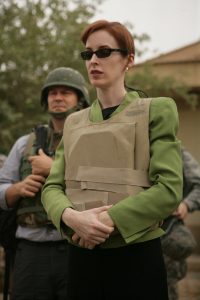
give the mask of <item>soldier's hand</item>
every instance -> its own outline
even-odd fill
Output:
[[[19,192],[19,195],[22,197],[34,197],[37,192],[41,189],[44,183],[46,178],[43,176],[39,175],[35,175],[31,174],[32,175],[27,176],[23,181],[19,182],[16,184]]]
[[[53,159],[46,155],[42,149],[39,149],[38,155],[31,156],[30,155],[28,159],[31,164],[32,168],[32,174],[41,175],[46,177],[50,174],[49,173],[52,165]]]
[[[173,214],[174,215],[178,218],[180,219],[184,219],[187,215],[188,213],[188,208],[187,204],[186,204],[183,202],[181,202],[176,210]]]

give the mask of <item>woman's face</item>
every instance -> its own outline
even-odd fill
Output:
[[[124,86],[124,79],[126,68],[128,65],[128,56],[122,56],[120,52],[111,52],[110,56],[103,58],[98,58],[95,53],[90,60],[86,60],[86,65],[90,82],[94,86],[97,88],[108,88],[112,86],[120,85]],[[116,40],[111,34],[104,30],[98,30],[90,35],[87,40],[86,45],[87,50],[95,51],[102,48],[109,48],[113,49],[116,48],[120,48]]]

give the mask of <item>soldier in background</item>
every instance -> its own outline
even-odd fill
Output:
[[[17,245],[13,276],[12,300],[32,300],[36,299],[49,300],[65,300],[67,297],[67,271],[65,266],[67,262],[67,242],[48,219],[41,203],[41,189],[50,171],[51,165],[54,158],[56,148],[62,137],[63,128],[66,117],[73,112],[83,109],[89,105],[88,93],[85,80],[79,72],[70,68],[61,67],[55,69],[49,73],[41,90],[41,105],[45,107],[50,116],[49,124],[41,125],[37,126],[33,133],[20,137],[13,146],[4,165],[0,171],[0,207],[5,210],[9,210],[17,205],[17,220],[18,224],[16,233]]]
[[[188,214],[196,210],[200,210],[200,166],[190,153],[184,148],[182,148],[183,168],[183,176],[184,180],[183,193],[183,201],[179,205],[173,215],[168,218],[164,222],[164,228],[166,231],[166,235],[161,238],[164,256],[167,270],[168,284],[169,300],[178,300],[178,281],[182,279],[186,276],[187,272],[187,266],[186,259],[193,251],[196,245],[193,235],[183,222]]]

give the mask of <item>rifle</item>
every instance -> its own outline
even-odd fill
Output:
[[[34,128],[34,129],[36,137],[36,145],[35,143],[36,154],[38,154],[39,149],[41,149],[43,150],[45,154],[49,155],[48,152],[48,142],[47,144],[48,136],[48,127],[44,125],[39,125]]]

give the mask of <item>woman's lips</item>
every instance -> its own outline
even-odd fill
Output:
[[[92,70],[91,69],[90,74],[95,75],[103,74],[104,73],[98,70]]]

